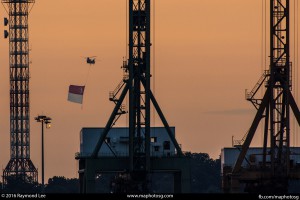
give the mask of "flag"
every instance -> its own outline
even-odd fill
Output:
[[[85,87],[85,86],[70,85],[69,88],[68,97],[68,101],[70,101],[76,103],[82,104],[84,91]]]

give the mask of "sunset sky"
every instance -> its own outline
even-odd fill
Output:
[[[152,71],[153,77],[152,82],[155,86],[154,93],[170,125],[176,127],[176,138],[185,151],[209,153],[211,157],[218,158],[222,147],[231,147],[231,138],[241,139],[249,128],[255,115],[255,108],[245,100],[245,89],[252,89],[260,77],[265,66],[263,61],[270,55],[262,56],[263,21],[262,12],[265,0],[152,0],[155,4],[155,22],[152,34]],[[64,0],[37,0],[30,14],[29,25],[31,55],[30,78],[31,126],[31,158],[39,171],[39,180],[41,173],[41,125],[34,121],[34,117],[42,113],[53,118],[52,128],[45,130],[45,170],[46,180],[55,175],[70,177],[77,177],[77,164],[74,154],[79,151],[79,133],[82,127],[104,127],[115,105],[108,100],[109,94],[122,79],[121,63],[126,54],[126,0],[88,0],[84,1]],[[8,41],[1,36],[0,41],[0,86],[0,164],[4,169],[9,160],[9,80]],[[87,79],[83,107],[67,101],[68,88],[70,84],[84,85]],[[291,60],[295,60],[294,51],[295,47],[294,42],[294,0],[291,0],[292,11],[291,16]],[[92,66],[87,80],[89,67],[81,56],[97,56],[96,65]],[[298,129],[292,126],[292,137],[291,145],[300,145],[295,139],[300,139]],[[252,145],[257,146],[262,144],[261,128],[259,128]],[[154,121],[152,115],[152,125],[161,126],[162,124],[157,115]],[[300,106],[299,92],[293,86],[293,92]],[[123,117],[116,126],[126,126],[126,116]],[[8,17],[3,7],[0,11],[1,17]],[[269,44],[269,29],[267,29],[267,49]],[[299,72],[294,62],[294,73]],[[2,30],[7,28],[1,22]],[[298,78],[293,82],[296,86]],[[269,0],[266,7],[269,9]]]

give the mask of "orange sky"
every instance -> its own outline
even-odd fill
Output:
[[[255,114],[255,108],[244,99],[244,89],[252,89],[262,73],[261,41],[262,37],[262,0],[167,0],[155,1],[155,43],[152,38],[155,48],[155,61],[152,66],[155,79],[155,95],[170,125],[176,127],[177,140],[182,146],[184,151],[207,152],[214,158],[218,157],[223,146],[231,146],[231,136],[235,135],[237,139],[242,138],[250,126]],[[40,125],[32,119],[37,115],[43,113],[53,118],[53,127],[45,132],[45,146],[46,180],[55,175],[70,177],[77,177],[77,165],[73,155],[79,150],[79,133],[82,127],[98,127],[105,126],[114,104],[108,100],[109,91],[113,90],[122,78],[121,61],[126,54],[126,43],[125,0],[89,0],[85,1],[63,0],[37,0],[30,16],[30,43],[32,64],[30,68],[31,136],[31,157],[37,168],[41,168],[40,139]],[[1,92],[0,101],[0,163],[3,169],[9,160],[9,86],[8,41],[0,37],[0,75]],[[67,93],[69,84],[85,84],[88,68],[81,56],[94,56],[98,56],[98,62],[92,68],[86,87],[83,110],[79,104],[67,102]],[[261,144],[260,128],[253,145]],[[124,126],[126,120],[124,116],[117,126]],[[160,126],[160,121],[157,116],[153,125]],[[0,9],[1,16],[7,16],[4,9]],[[300,143],[292,141],[292,145]],[[291,58],[294,62],[294,53]],[[292,40],[292,52],[294,47]]]

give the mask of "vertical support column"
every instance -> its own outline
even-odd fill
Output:
[[[7,176],[13,176],[27,180],[26,176],[31,177],[32,181],[37,183],[37,171],[30,158],[30,116],[29,87],[29,43],[28,22],[29,8],[36,0],[1,0],[8,7],[9,21],[9,41],[10,87],[10,155],[11,157],[9,162],[4,170],[3,175],[5,180]]]
[[[285,64],[287,73],[286,77],[288,78],[286,81],[284,88],[285,92],[284,94],[286,98],[285,99],[286,117],[285,121],[286,125],[286,135],[285,133],[286,141],[286,146],[284,154],[286,165],[286,175],[287,177],[290,171],[290,109],[289,105],[290,99],[290,95],[291,87],[292,83],[290,83],[291,72],[292,68],[292,63],[290,63],[290,45],[289,47],[290,41],[290,0],[287,0],[286,5],[285,14],[286,12],[286,43],[284,46],[286,53],[286,62]]]
[[[129,136],[130,146],[129,144],[130,170],[132,172],[140,172],[144,174],[146,171],[150,171],[150,59],[151,61],[150,52],[150,0],[129,0],[129,88]],[[143,85],[142,82],[145,78],[147,84]]]
[[[262,118],[263,110],[261,108],[266,107],[265,120],[263,155],[263,160],[264,170],[270,170],[271,174],[270,180],[266,180],[258,179],[257,182],[268,187],[271,181],[273,183],[272,187],[280,189],[287,192],[290,166],[290,105],[297,116],[298,109],[294,101],[291,93],[292,79],[291,74],[290,51],[290,16],[290,0],[270,0],[270,77],[267,83],[267,89],[263,100],[257,112],[257,116],[260,112],[259,120],[256,116],[242,148],[242,152],[241,152],[230,176],[232,177],[231,184],[233,187],[235,181],[239,181],[239,174],[241,171],[241,166],[251,142],[256,129],[252,129],[254,123],[259,122]],[[268,136],[268,132],[270,136],[270,156],[271,166],[266,168],[266,163]],[[264,100],[266,96],[269,99],[264,106]],[[295,116],[299,122],[299,117]],[[246,168],[243,173],[247,172]],[[257,170],[261,170],[259,167]],[[256,185],[250,185],[254,187]]]
[[[41,138],[42,142],[41,140],[42,146],[42,156],[41,154],[42,160],[42,187],[43,187],[42,189],[43,193],[45,188],[44,179],[44,167],[45,169],[44,160],[44,120],[42,120],[42,136]]]
[[[273,15],[274,11],[273,9],[274,5],[274,0],[271,0],[270,3],[270,77],[269,81],[270,93],[270,104],[268,105],[270,108],[269,112],[270,114],[270,122],[273,122],[274,120],[274,108],[275,110],[274,100],[273,95],[274,97],[274,88],[273,90],[274,82],[274,65],[273,61],[274,55],[273,48],[274,40],[273,36],[274,32],[273,22],[274,23]],[[274,167],[275,159],[275,147],[274,128],[274,123],[270,123],[270,144],[271,164],[271,169],[274,176],[275,171]]]
[[[133,58],[133,0],[129,0],[129,64],[129,78],[128,82],[129,86],[129,153],[130,171],[133,171],[134,144],[135,128],[135,112],[133,108],[135,107],[134,94],[134,84],[133,86],[134,73],[132,73],[134,70],[132,56]]]
[[[150,137],[150,115],[151,111],[150,106],[150,85],[151,87],[150,79],[151,75],[150,74],[150,63],[151,59],[150,55],[151,49],[150,50],[151,46],[150,40],[151,42],[150,33],[151,23],[150,19],[151,11],[151,5],[150,0],[145,0],[146,6],[146,31],[147,29],[146,36],[146,59],[145,57],[146,66],[145,79],[146,77],[145,92],[145,115],[146,113],[145,120],[145,141],[146,161],[146,169],[148,173],[150,170],[150,142],[151,144]]]
[[[289,107],[289,96],[291,88],[290,77],[291,72],[289,42],[290,33],[289,28],[289,0],[271,0],[270,25],[270,72],[271,70],[270,79],[270,87],[272,88],[272,92],[270,110],[270,134],[272,138],[271,151],[271,159],[273,175],[279,178],[288,178],[289,165],[290,161],[289,154],[290,123],[289,114],[290,114]]]

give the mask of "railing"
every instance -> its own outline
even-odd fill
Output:
[[[124,85],[126,83],[122,80],[117,86],[114,91],[109,92],[109,100],[112,101],[118,101],[118,99],[116,99],[116,97],[119,92]]]
[[[129,74],[128,73],[124,71],[123,77],[123,81],[127,81],[129,78]]]
[[[234,147],[241,146],[242,146],[244,141],[242,140],[233,140],[233,145]]]
[[[270,75],[270,71],[269,70],[265,70],[261,77],[260,77],[258,81],[254,87],[249,93],[247,89],[245,92],[245,96],[246,100],[252,100],[254,96],[257,92],[261,86],[264,82],[266,78]]]
[[[122,112],[126,112],[126,105],[124,104],[123,103],[120,107],[120,109]]]
[[[158,152],[152,151],[150,155],[152,157],[169,157],[176,156],[175,152]],[[75,154],[75,158],[86,157],[90,157],[92,154],[93,153],[77,152]],[[127,152],[115,152],[115,155],[118,157],[128,157],[129,155],[129,153]],[[100,152],[99,156],[104,157],[110,157],[115,156],[110,152]]]
[[[233,142],[232,140],[233,144],[234,147],[241,146],[242,146],[244,142],[245,141],[248,134],[249,130],[248,130],[241,140],[233,140]]]
[[[115,98],[114,93],[115,92],[110,91],[109,94],[109,99],[110,101],[114,101],[114,96]]]

